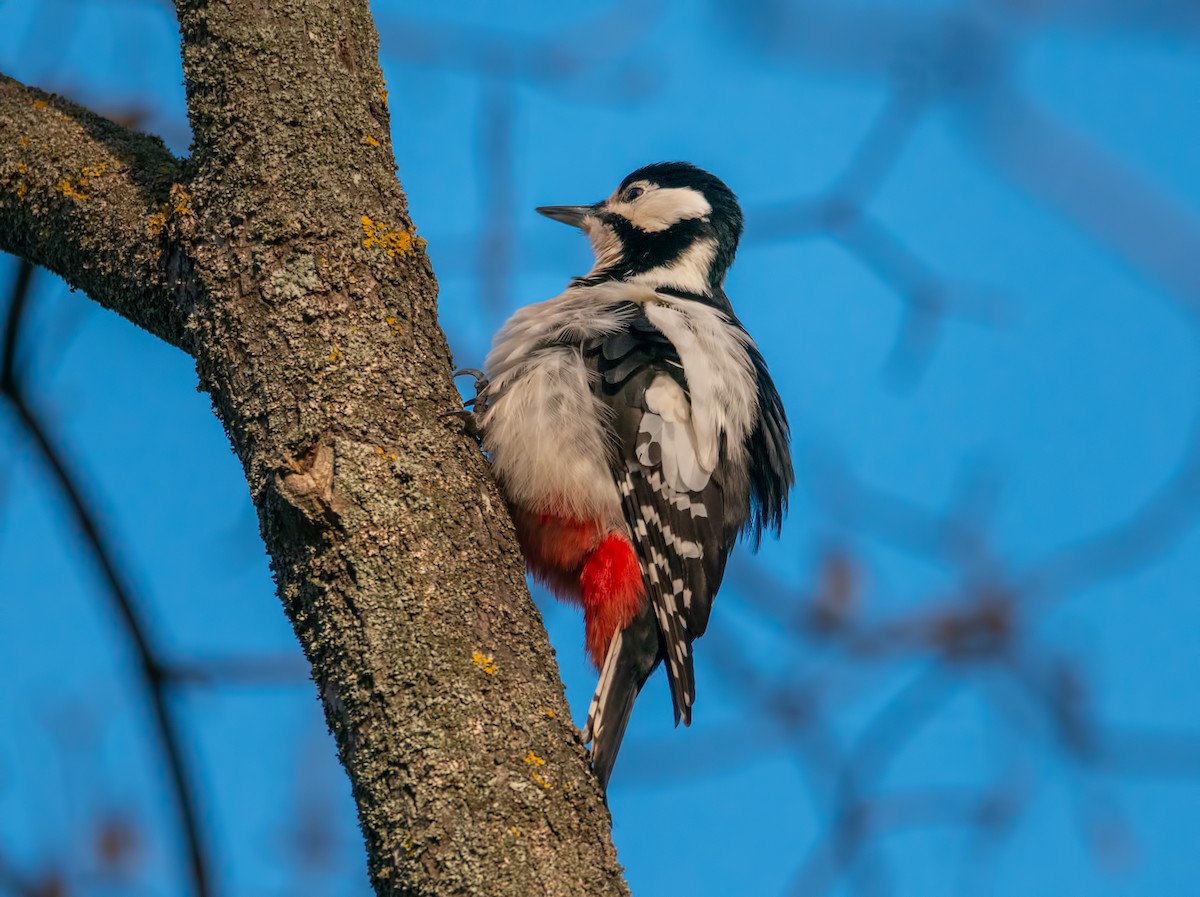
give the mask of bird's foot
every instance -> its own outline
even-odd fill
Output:
[[[482,429],[479,417],[480,409],[480,400],[489,383],[488,379],[482,371],[472,368],[465,368],[454,372],[454,378],[469,375],[474,377],[475,396],[465,401],[462,408],[442,413],[440,417],[445,418],[454,417],[461,421],[464,431],[469,435],[477,439],[482,438]]]
[[[475,394],[474,399],[464,404],[470,406],[474,400],[478,400],[489,385],[489,380],[481,370],[473,368],[463,368],[456,371],[453,376],[456,380],[458,377],[470,375],[474,378],[474,385]]]

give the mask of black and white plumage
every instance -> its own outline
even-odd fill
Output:
[[[501,329],[486,364],[489,381],[477,402],[477,419],[498,480],[510,503],[532,572],[562,596],[583,603],[590,644],[602,669],[585,730],[598,777],[606,785],[637,694],[655,667],[665,660],[677,721],[690,722],[695,695],[692,642],[704,633],[730,550],[740,534],[748,533],[756,545],[764,530],[779,531],[793,477],[785,413],[762,356],[733,312],[722,285],[736,251],[743,220],[734,194],[718,178],[685,162],[650,165],[629,175],[609,198],[593,205],[540,208],[546,216],[578,226],[590,237],[596,265],[554,299],[521,309]],[[621,546],[637,557],[629,589],[619,579]]]

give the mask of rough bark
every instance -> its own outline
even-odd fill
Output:
[[[168,287],[167,267],[163,262],[168,219],[187,214],[186,196],[176,184],[182,177],[180,164],[157,139],[131,131],[59,97],[31,88],[0,74],[0,237],[2,248],[54,271],[99,302],[173,345],[183,346],[186,314]]]
[[[193,147],[189,161],[176,161],[155,141],[7,79],[0,83],[0,247],[45,265],[134,322],[191,353],[246,473],[282,601],[308,657],[358,805],[374,886],[379,895],[614,895],[627,893],[610,839],[608,812],[570,719],[553,655],[525,584],[510,521],[476,445],[438,414],[456,405],[449,351],[436,319],[436,281],[395,177],[385,89],[377,59],[377,39],[366,0],[227,0],[217,3],[178,2]]]

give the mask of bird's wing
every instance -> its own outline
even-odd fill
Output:
[[[611,410],[614,439],[611,462],[631,540],[638,556],[649,601],[641,614],[610,644],[586,727],[593,743],[593,763],[602,781],[606,781],[637,693],[656,664],[665,657],[677,722],[689,723],[695,695],[691,642],[704,632],[737,527],[731,528],[725,506],[725,469],[706,467],[699,458],[683,366],[670,342],[636,309],[626,330],[587,343],[583,350],[595,372],[594,391]]]
[[[745,346],[755,374],[758,412],[754,427],[747,441],[751,512],[747,527],[753,547],[757,548],[764,531],[779,534],[787,510],[789,493],[795,479],[789,446],[790,430],[781,399],[759,349],[752,341]]]

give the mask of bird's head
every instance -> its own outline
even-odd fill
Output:
[[[663,162],[642,167],[628,175],[610,197],[593,205],[540,207],[536,211],[548,217],[580,228],[589,236],[597,260],[591,273],[579,281],[590,283],[619,279],[709,296],[720,287],[735,255],[742,230],[743,217],[735,195],[719,178],[687,162]]]

